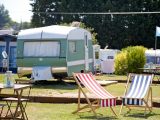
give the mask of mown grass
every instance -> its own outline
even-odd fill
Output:
[[[53,80],[54,81],[44,82],[40,82],[33,84],[33,88],[31,92],[31,96],[53,96],[57,94],[70,93],[78,93],[77,85],[76,85],[74,80],[73,79],[71,80],[63,80],[66,82],[60,82]],[[113,80],[122,81],[125,83],[119,83],[107,86],[104,86],[109,92],[115,96],[122,96],[124,93],[127,77],[128,76],[116,75],[113,74],[109,75],[106,74],[102,75],[96,76],[96,79],[105,80]],[[153,101],[160,102],[160,92],[159,94],[160,88],[160,84],[154,84],[152,85],[153,93]],[[3,77],[2,73],[0,76],[0,81],[2,84]],[[5,90],[1,92],[3,93],[10,92],[10,90]],[[155,81],[157,81],[157,77],[155,77]],[[16,74],[14,77],[17,78]]]
[[[119,115],[116,119],[109,108],[105,108],[99,109],[97,110],[98,114],[98,118],[94,117],[92,113],[88,113],[72,114],[73,111],[77,109],[77,104],[57,104],[37,103],[28,103],[28,105],[26,109],[28,114],[29,120],[79,120],[108,120],[112,119],[123,120],[140,120],[138,119],[145,120],[160,120],[160,109],[158,108],[153,108],[153,112],[145,116],[143,115],[144,111],[140,111],[134,110],[129,114],[126,114],[128,109],[124,108],[123,111],[123,115]],[[35,84],[33,84],[33,88],[31,92],[32,97],[33,96],[54,96],[55,94],[72,93],[77,93],[77,86],[78,85],[74,84],[74,80],[70,80],[71,82],[67,82],[68,81],[67,79],[65,83],[64,83],[53,81],[48,84],[39,83]],[[125,83],[118,83],[113,85],[105,86],[105,87],[109,92],[115,96],[122,96],[124,93],[125,87]],[[101,76],[96,76],[97,79],[106,80],[124,80],[122,81],[126,82],[127,76],[106,75],[105,75],[99,75]],[[159,94],[160,89],[160,85],[158,84],[154,84],[152,85],[153,91],[153,101],[160,102],[160,92]],[[120,106],[116,106],[115,109],[116,112],[119,113]],[[3,80],[3,75],[0,75],[0,81],[2,84]],[[11,91],[9,90],[7,91],[1,91],[5,93],[7,93]],[[16,74],[15,77],[17,77]]]
[[[127,75],[122,75],[108,74],[102,74],[94,77],[96,77],[96,79],[103,80],[116,80],[119,81],[117,80],[126,81],[127,79]]]
[[[93,116],[92,112],[88,112],[76,114],[72,114],[73,111],[76,110],[77,106],[77,104],[58,104],[34,103],[29,103],[26,109],[28,114],[29,120],[110,120],[114,119],[121,120],[160,120],[160,112],[159,108],[153,108],[153,112],[151,113],[146,114],[146,116],[144,116],[144,111],[138,110],[133,110],[129,113],[126,112],[128,111],[124,106],[122,113],[123,111],[122,115],[118,115],[117,119],[113,114],[109,108],[101,108],[96,110],[97,114],[98,112],[98,117]],[[117,114],[119,113],[120,106],[118,106],[114,107],[114,109]]]

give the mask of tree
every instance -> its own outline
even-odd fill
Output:
[[[61,15],[53,15],[52,12],[59,12],[59,9],[57,8],[60,8],[59,4],[62,3],[57,0],[30,0],[34,2],[32,4],[31,2],[32,9],[33,7],[32,11],[34,15],[33,16],[32,21],[31,19],[32,25],[32,26],[36,27],[45,26],[53,24],[57,24],[61,23]]]
[[[135,14],[127,15],[94,15],[82,14],[84,15],[78,14],[68,14],[70,15],[62,14],[56,14],[57,12],[60,13],[67,12],[71,13],[75,12],[79,13],[96,12],[141,12],[156,11],[160,11],[160,0],[127,0],[129,1],[123,0],[94,0],[94,2],[90,0],[37,0],[33,0],[32,6],[33,16],[32,20],[32,24],[36,27],[64,23],[70,23],[73,21],[79,21],[83,23],[88,27],[94,28],[94,29],[97,34],[97,40],[103,49],[107,44],[109,48],[113,48],[120,49],[132,45],[142,45],[149,48],[154,48],[155,30],[156,26],[160,26],[160,18],[159,14],[149,14],[133,15]],[[158,43],[157,48],[160,48],[160,43]]]
[[[5,9],[4,5],[0,5],[0,29],[3,29],[1,28],[6,27],[10,25],[11,21],[10,16],[9,18],[8,10],[5,10]]]
[[[14,21],[13,22],[11,18],[10,18],[8,10],[5,10],[5,9],[4,5],[0,5],[0,29],[11,29],[11,28],[17,31],[21,30],[19,29],[23,29],[30,28],[31,27],[30,23],[26,22],[20,23],[18,23]]]
[[[23,29],[28,29],[32,27],[30,22],[21,22],[19,26],[21,26],[18,28]]]

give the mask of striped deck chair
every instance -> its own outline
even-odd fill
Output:
[[[154,75],[152,74],[136,74],[130,73],[128,78],[125,92],[123,97],[121,97],[122,101],[122,104],[120,110],[120,115],[123,107],[124,106],[126,106],[130,111],[131,109],[131,107],[141,107],[145,108],[145,114],[147,109],[147,107],[150,112],[151,112],[152,108],[152,89],[150,85],[151,85],[153,78]],[[130,88],[129,85],[129,81],[131,81]]]
[[[73,73],[73,76],[76,81],[76,82],[78,85],[79,90],[78,93],[78,106],[77,110],[72,113],[82,112],[84,109],[89,108],[88,110],[93,112],[93,113],[96,117],[97,115],[95,111],[95,109],[99,108],[100,107],[110,107],[115,116],[117,116],[115,112],[112,107],[116,105],[116,97],[115,97],[112,95],[107,91],[95,80],[93,75],[91,74],[93,73]],[[94,101],[91,101],[87,95],[86,92],[84,92],[83,88],[87,88],[89,92],[93,93],[95,96],[96,97]],[[83,94],[87,102],[87,105],[85,105],[81,106],[81,93]]]

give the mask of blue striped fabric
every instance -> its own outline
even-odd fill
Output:
[[[152,75],[135,75],[135,77],[134,75],[129,89],[126,95],[123,97],[122,98],[123,105],[143,105],[143,101],[142,100],[145,96],[148,90],[150,83],[151,85],[152,79]]]

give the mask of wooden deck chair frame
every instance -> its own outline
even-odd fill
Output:
[[[147,108],[151,113],[152,111],[152,88],[150,83],[148,90],[147,89],[147,93],[146,97],[141,99],[144,103],[144,105],[125,105],[129,110],[130,112],[131,108],[135,107],[139,107],[144,108],[144,116],[146,114]],[[131,78],[134,76],[139,74],[137,74],[133,73],[129,73],[127,80],[127,85],[126,83],[125,89],[124,96],[127,94],[128,90],[127,90],[129,86],[129,82],[131,81],[132,83]],[[154,76],[154,74],[140,74],[141,75],[151,75],[152,76],[151,79],[151,83],[152,83]],[[119,114],[121,114],[122,110],[124,105],[123,106],[123,101],[122,103]],[[133,97],[132,99],[134,99]],[[122,97],[121,98],[122,100]]]
[[[94,116],[97,116],[97,114],[95,110],[99,108],[100,108],[100,99],[97,98],[96,100],[92,101],[90,100],[86,94],[83,89],[83,85],[81,84],[76,76],[76,73],[73,73],[73,76],[78,86],[78,103],[77,110],[76,110],[73,112],[72,113],[74,114],[79,112],[93,112]],[[82,107],[81,102],[81,95],[83,94],[87,102],[87,105],[83,105]],[[117,115],[115,111],[114,111],[112,107],[111,108],[110,106],[111,110],[116,117]],[[84,109],[89,109],[84,111],[83,111]]]

